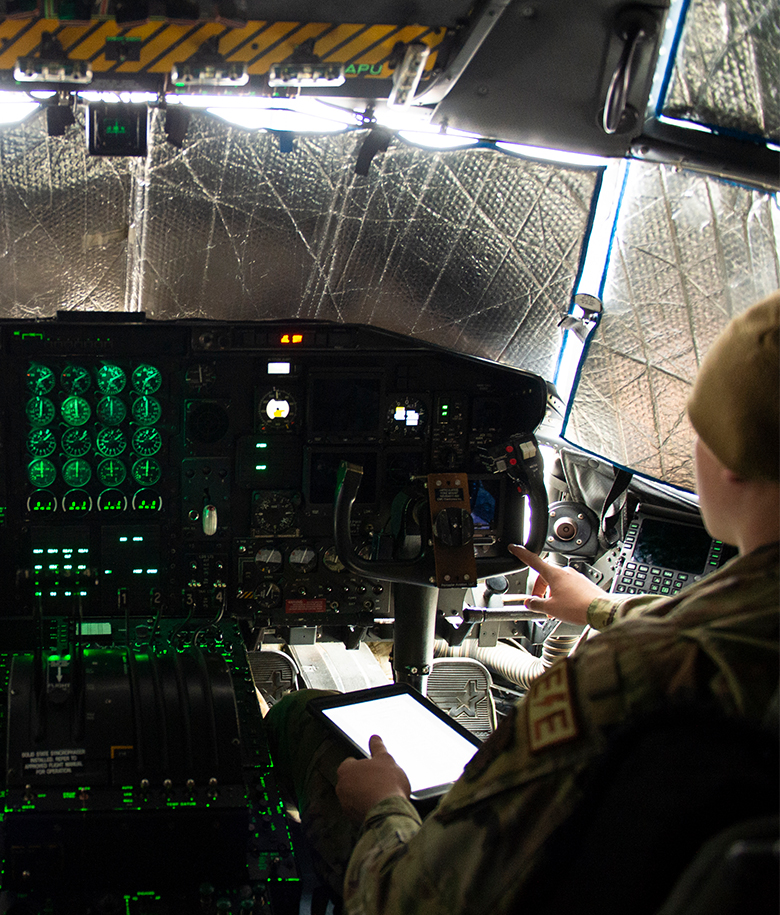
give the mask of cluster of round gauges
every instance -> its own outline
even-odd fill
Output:
[[[48,490],[59,478],[70,489],[60,503],[65,511],[90,510],[93,501],[83,487],[96,482],[106,490],[97,499],[99,510],[121,510],[127,506],[127,498],[117,489],[127,481],[145,489],[155,486],[162,476],[162,468],[156,457],[163,445],[162,435],[155,426],[162,417],[162,407],[155,395],[162,385],[160,369],[145,363],[136,366],[129,374],[119,365],[105,362],[92,370],[80,365],[68,364],[57,374],[50,366],[33,362],[28,369],[25,381],[29,397],[24,407],[28,426],[26,446],[30,459],[27,465],[28,482],[38,490],[31,498],[37,511],[55,510],[56,498]],[[159,495],[148,493],[140,498],[139,505],[150,501],[159,507]]]

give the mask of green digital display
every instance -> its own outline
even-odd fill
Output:
[[[63,498],[62,505],[63,511],[74,513],[91,511],[92,506],[92,501],[90,495],[84,490],[78,489],[68,491]]]

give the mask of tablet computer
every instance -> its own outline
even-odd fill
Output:
[[[319,697],[308,701],[308,710],[345,739],[363,756],[370,757],[369,738],[376,733],[381,737],[388,751],[408,776],[414,800],[424,800],[444,794],[459,777],[464,768],[481,744],[480,740],[429,700],[405,683],[383,686],[332,696]]]

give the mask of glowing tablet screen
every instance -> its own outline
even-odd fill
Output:
[[[458,779],[466,765],[478,749],[479,741],[459,729],[457,724],[442,717],[418,699],[409,694],[382,696],[353,704],[321,709],[321,713],[366,756],[370,756],[369,738],[376,733],[381,737],[388,751],[406,773],[411,784],[413,797],[420,798],[444,793],[452,783]]]

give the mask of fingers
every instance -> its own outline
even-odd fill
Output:
[[[555,575],[556,568],[543,560],[536,554],[521,545],[511,543],[508,547],[509,551],[528,566],[538,572],[546,581],[550,580],[549,574]]]
[[[378,735],[372,735],[369,739],[369,748],[372,758],[382,753],[388,753],[388,752],[380,736]]]

